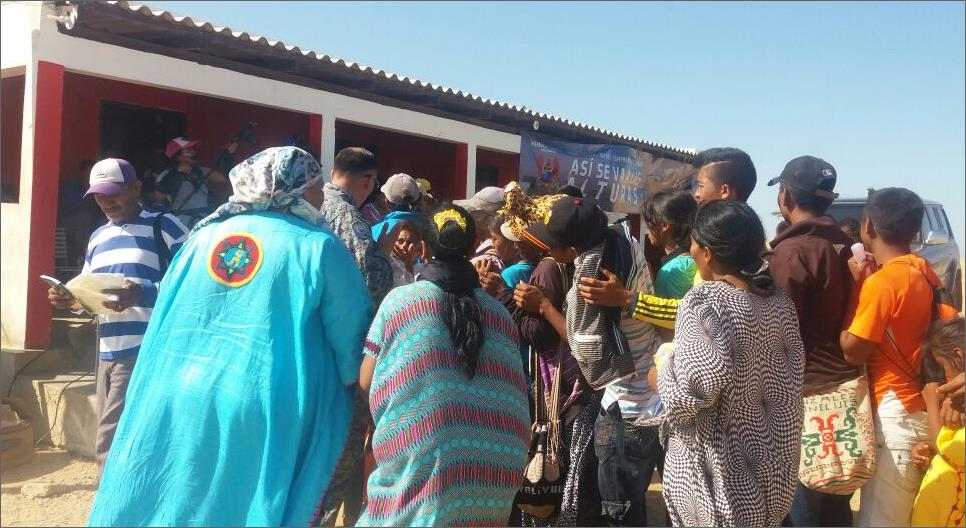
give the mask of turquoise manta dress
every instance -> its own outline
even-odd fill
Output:
[[[346,439],[350,416],[351,392],[348,386],[357,381],[364,339],[371,316],[371,302],[361,274],[346,248],[331,232],[290,215],[273,212],[240,214],[204,227],[193,234],[173,260],[165,278],[132,377],[126,403],[89,520],[90,525],[158,526],[219,525],[251,526],[308,525],[315,515]]]
[[[371,444],[376,465],[367,482],[367,507],[355,525],[360,527],[405,526],[507,526],[514,497],[522,482],[526,464],[530,428],[525,374],[518,353],[518,332],[508,311],[495,299],[478,288],[474,293],[480,307],[484,333],[475,377],[468,379],[457,357],[448,331],[443,323],[441,307],[444,291],[432,282],[423,280],[393,289],[380,306],[365,343],[365,353],[376,360],[369,400],[375,426]]]

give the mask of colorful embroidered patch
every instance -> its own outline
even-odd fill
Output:
[[[261,245],[253,235],[246,233],[235,233],[225,237],[215,244],[209,258],[208,269],[211,276],[216,282],[231,287],[240,287],[251,281],[261,265],[263,255]]]

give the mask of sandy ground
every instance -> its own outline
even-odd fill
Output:
[[[96,465],[92,459],[79,458],[60,450],[41,450],[27,463],[13,468],[0,470],[0,514],[3,526],[86,526],[89,512],[95,493]],[[666,509],[661,494],[662,489],[656,475],[647,492],[648,525],[653,526],[664,526]],[[28,497],[21,494],[21,487],[28,483],[55,483],[69,486],[69,492],[49,497],[39,498]],[[852,500],[853,512],[858,510],[858,493]]]
[[[61,450],[45,450],[36,452],[32,460],[20,466],[0,471],[0,490],[0,515],[3,526],[86,526],[89,512],[95,493],[96,465],[92,459],[79,458]],[[663,526],[665,518],[665,508],[661,493],[661,486],[656,479],[647,492],[648,524],[652,526]],[[56,496],[40,498],[27,497],[21,494],[21,487],[28,483],[56,483],[70,486],[70,491]]]
[[[89,512],[95,493],[96,465],[92,459],[79,458],[59,449],[37,451],[30,462],[8,469],[0,469],[0,515],[3,526],[86,526]],[[663,526],[665,517],[665,508],[661,494],[661,485],[655,479],[647,493],[648,518],[650,526]],[[51,483],[68,485],[70,489],[67,493],[41,498],[29,497],[21,494],[21,486],[30,483]]]
[[[96,466],[93,459],[79,458],[61,450],[42,450],[36,452],[30,461],[22,465],[0,471],[0,515],[3,526],[86,526],[88,514],[95,494]],[[20,493],[22,486],[28,483],[51,483],[67,485],[70,489],[65,493],[49,497],[38,498],[28,497]]]

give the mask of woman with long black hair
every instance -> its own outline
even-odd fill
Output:
[[[677,315],[674,352],[658,368],[658,385],[670,430],[663,479],[665,499],[674,526],[778,526],[788,513],[797,481],[803,405],[801,400],[804,363],[804,353],[794,305],[785,293],[775,287],[762,254],[765,238],[762,224],[752,209],[744,203],[723,200],[708,203],[699,209],[692,227],[690,252],[705,282],[690,291],[683,300]]]
[[[690,239],[691,224],[698,206],[690,192],[682,191],[657,193],[648,200],[643,212],[648,238],[651,244],[663,250],[664,255],[660,261],[660,267],[657,271],[654,283],[655,296],[663,298],[680,299],[693,287],[696,270],[694,260],[690,253],[691,237]],[[656,329],[664,341],[671,341],[673,337],[673,330],[657,327]]]
[[[476,229],[473,217],[460,207],[445,203],[432,214],[428,240],[433,253],[414,284],[394,288],[381,305],[367,337],[359,384],[367,392],[375,425],[372,443],[376,467],[368,480],[366,509],[357,526],[471,526],[506,525],[528,456],[529,422],[525,376],[519,355],[519,334],[508,312],[499,302],[480,289],[479,276],[468,260],[475,246]]]

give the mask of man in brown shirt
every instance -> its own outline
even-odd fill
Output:
[[[846,362],[839,344],[839,336],[848,307],[853,281],[848,265],[852,242],[840,229],[834,219],[823,215],[837,196],[833,191],[837,178],[835,169],[824,160],[811,156],[803,156],[791,160],[779,176],[769,181],[768,186],[779,183],[778,204],[784,220],[789,224],[771,243],[770,272],[776,283],[782,287],[795,304],[806,355],[803,391],[805,396],[831,388],[858,377],[859,370]],[[850,495],[830,495],[807,489],[799,483],[788,520],[792,526],[851,526]]]

